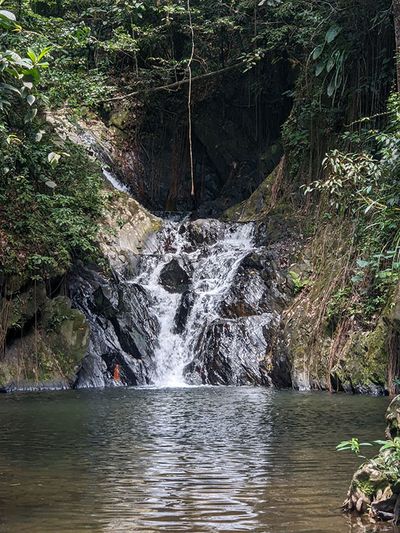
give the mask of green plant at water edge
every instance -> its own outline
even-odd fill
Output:
[[[370,460],[372,465],[377,469],[385,474],[386,477],[392,482],[396,484],[400,482],[400,437],[395,437],[394,439],[384,440],[377,440],[372,443],[360,443],[358,438],[353,438],[347,441],[343,441],[336,446],[336,451],[345,451],[349,450],[355,454],[358,458],[366,459],[366,457],[361,454],[361,447],[370,447],[374,445],[379,445],[380,447],[378,456]],[[368,494],[364,491],[365,494]]]
[[[336,446],[337,451],[345,451],[349,450],[359,457],[361,458],[365,458],[361,453],[361,448],[364,447],[368,447],[372,446],[372,444],[367,442],[361,443],[360,442],[358,438],[353,438],[347,441],[343,441]]]

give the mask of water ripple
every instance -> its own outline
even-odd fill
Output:
[[[0,531],[24,533],[70,532],[220,532],[252,531],[258,533],[360,533],[379,531],[367,524],[351,522],[340,514],[339,508],[356,463],[351,456],[334,452],[337,441],[356,435],[363,439],[375,439],[382,434],[386,399],[279,392],[255,388],[200,387],[181,389],[120,389],[105,391],[86,391],[0,397]]]

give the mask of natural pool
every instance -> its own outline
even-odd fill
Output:
[[[101,391],[77,391],[1,396],[0,404],[0,531],[16,533],[79,532],[88,531],[147,532],[151,531],[226,532],[245,531],[271,533],[357,533],[376,531],[372,527],[350,522],[339,510],[357,461],[348,453],[336,453],[335,444],[354,435],[369,441],[383,436],[387,399],[319,393],[299,393],[247,387],[201,387],[172,389],[113,389]],[[385,526],[378,531],[393,531],[393,527]]]

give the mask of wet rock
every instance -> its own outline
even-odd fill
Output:
[[[370,517],[376,520],[393,521],[397,524],[400,520],[400,486],[399,481],[394,474],[396,470],[396,458],[394,449],[389,448],[381,451],[378,456],[364,463],[356,472],[353,477],[343,508],[346,512],[363,514],[369,511]],[[386,418],[388,422],[388,427],[387,434],[388,438],[394,438],[400,436],[400,432],[397,422],[398,409],[400,404],[400,396],[393,400],[388,409]]]
[[[171,292],[175,292],[182,293],[189,288],[190,277],[186,268],[182,260],[179,260],[174,258],[166,265],[162,268],[160,275],[160,280],[162,285],[167,291]]]
[[[218,239],[222,237],[225,227],[225,225],[219,221],[214,219],[198,219],[181,226],[181,233],[184,233],[187,239],[193,246],[204,245],[211,245],[216,243]]]
[[[220,307],[221,316],[228,318],[242,317],[256,315],[264,313],[281,312],[288,302],[289,298],[285,278],[280,275],[274,265],[268,261],[269,257],[267,253],[264,257],[261,253],[252,253],[244,258],[234,278],[233,282]]]
[[[113,369],[117,363],[121,365],[121,381],[127,385],[142,385],[151,381],[149,376],[154,365],[152,359],[159,325],[155,318],[149,315],[149,302],[147,293],[143,288],[133,283],[118,281],[109,278],[100,272],[79,266],[71,275],[69,281],[70,290],[74,303],[85,315],[90,327],[90,343],[87,355],[82,362],[75,384],[77,388],[113,386]]]
[[[386,415],[387,426],[386,435],[389,438],[394,438],[400,435],[400,394],[393,399],[388,408]]]
[[[271,327],[277,320],[274,315],[265,314],[260,316],[249,317],[232,320],[225,319],[217,320],[205,327],[195,350],[197,354],[193,361],[184,369],[185,378],[191,383],[198,384],[227,385],[231,384],[238,385],[263,385],[270,386],[272,382],[266,370],[267,366],[265,361],[269,343]]]
[[[195,299],[195,294],[191,291],[186,291],[182,296],[181,301],[176,314],[174,322],[175,322],[175,333],[179,334],[183,333],[184,329],[185,329],[189,314],[193,306]]]

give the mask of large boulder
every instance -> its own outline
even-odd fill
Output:
[[[393,399],[388,408],[386,415],[387,426],[386,433],[386,437],[391,438],[400,437],[400,394]]]
[[[187,267],[186,269],[184,263],[182,260],[174,258],[168,263],[164,266],[160,273],[160,279],[161,283],[165,290],[172,292],[184,293],[189,287],[190,278]]]
[[[104,218],[100,238],[100,245],[106,261],[114,273],[120,277],[131,274],[134,270],[138,256],[151,238],[162,227],[162,220],[149,212],[136,201],[124,193],[115,193],[115,199],[110,205]]]
[[[89,341],[89,328],[84,316],[79,310],[71,308],[71,301],[65,296],[61,296],[51,299],[44,294],[40,307],[30,305],[30,288],[27,293],[21,296],[20,301],[25,301],[21,308],[26,310],[18,316],[27,318],[21,328],[22,333],[13,337],[13,329],[10,330],[7,348],[0,364],[0,386],[3,391],[20,391],[64,389],[71,387],[75,379],[78,366],[87,352]],[[32,312],[27,312],[28,307]]]
[[[143,385],[149,383],[151,371],[153,367],[152,355],[154,351],[159,327],[158,322],[149,313],[149,297],[142,287],[130,282],[111,278],[93,268],[79,266],[70,274],[69,287],[74,303],[84,314],[90,326],[90,343],[87,355],[82,362],[75,385],[78,388],[100,387],[113,385],[113,371],[116,364],[121,366],[121,383],[128,385]]]

